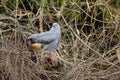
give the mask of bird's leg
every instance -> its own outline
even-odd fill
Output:
[[[35,53],[36,59],[37,60],[36,63],[39,64],[40,62],[39,63],[39,58],[38,53]]]
[[[50,59],[52,63],[56,63],[56,59],[54,57],[54,53],[52,51],[50,54]]]

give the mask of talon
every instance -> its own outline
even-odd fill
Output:
[[[58,62],[53,58],[51,58],[51,62],[54,63]]]
[[[57,62],[55,58],[54,57],[54,53],[50,53],[50,59],[52,63],[56,63]]]

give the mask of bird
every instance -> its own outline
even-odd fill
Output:
[[[33,34],[32,35],[28,37],[28,40],[32,41],[31,42],[31,49],[32,49],[36,50],[34,49],[38,50],[40,46],[42,46],[42,50],[45,51],[49,51],[50,52],[50,56],[49,56],[52,63],[56,62],[55,58],[54,60],[54,55],[53,51],[57,49],[59,42],[61,38],[61,29],[59,24],[57,23],[53,23],[52,28],[48,31],[39,33]]]

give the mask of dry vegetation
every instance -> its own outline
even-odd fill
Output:
[[[118,59],[120,55],[119,43],[120,39],[120,23],[119,25],[120,17],[120,0],[1,0],[0,3],[0,80],[120,80],[120,64]],[[32,52],[28,50],[27,42],[27,38],[30,34],[37,33],[49,30],[53,22],[57,22],[61,25],[62,33],[62,38],[59,45],[58,51],[54,52],[57,54],[58,62],[55,64],[51,64],[47,58],[47,55],[42,52]],[[37,62],[34,62],[35,58],[37,58]],[[117,53],[115,52],[117,48]]]

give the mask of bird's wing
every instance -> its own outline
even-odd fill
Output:
[[[53,32],[43,32],[45,33],[41,33],[36,37],[38,37],[36,41],[40,43],[47,44],[51,43],[52,42],[58,38],[57,34],[56,34]]]

